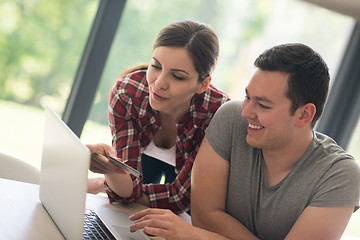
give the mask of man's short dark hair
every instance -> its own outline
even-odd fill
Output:
[[[328,93],[330,77],[328,68],[325,62],[319,54],[306,45],[298,43],[290,43],[276,46],[264,51],[255,61],[255,66],[264,71],[278,71],[289,74],[288,83],[288,90],[286,94],[292,103],[290,113],[293,115],[298,108],[308,103],[313,103],[316,107],[316,113],[312,122],[312,127],[313,127],[322,114]]]

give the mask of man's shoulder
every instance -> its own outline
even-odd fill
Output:
[[[353,156],[352,156],[348,153],[339,145],[337,143],[334,139],[325,134],[315,131],[314,132],[314,137],[313,142],[315,143],[314,146],[322,151],[327,155],[333,155],[345,157],[349,158],[354,159]]]
[[[352,171],[354,170],[360,173],[360,168],[354,157],[349,153],[345,151],[342,147],[337,144],[335,140],[325,134],[314,131],[314,138],[313,142],[314,142],[311,153],[310,153],[315,159],[318,163],[323,165],[327,169],[342,169],[345,171]]]

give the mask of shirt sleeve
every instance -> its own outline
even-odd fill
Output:
[[[246,131],[246,127],[239,127],[236,125],[243,124],[247,124],[241,116],[242,106],[242,102],[238,101],[229,101],[224,104],[218,109],[210,123],[208,127],[205,131],[207,139],[209,143],[216,153],[224,159],[230,162],[231,158],[232,143],[233,138],[238,138],[241,136],[246,136],[246,132],[241,131]]]
[[[130,203],[135,202],[144,194],[148,196],[151,207],[169,209],[176,213],[179,213],[187,210],[190,204],[191,178],[191,170],[197,153],[204,135],[204,130],[214,113],[220,105],[228,100],[228,97],[223,93],[213,90],[211,95],[208,94],[200,97],[197,103],[202,106],[190,107],[190,111],[184,118],[183,126],[185,125],[184,129],[179,131],[182,135],[178,136],[180,142],[178,147],[181,149],[177,154],[177,178],[170,184],[142,184],[142,178],[137,179],[132,175],[134,191],[129,198],[121,198],[109,188],[105,182],[105,188],[111,202],[116,201]],[[118,156],[129,161],[129,165],[141,170],[141,158],[140,139],[135,139],[140,136],[137,131],[140,131],[134,122],[129,121],[137,110],[132,109],[140,104],[134,104],[130,107],[131,99],[126,99],[129,94],[123,94],[119,95],[119,90],[113,90],[111,96],[109,113],[110,125],[113,136],[114,146],[118,152]],[[200,131],[195,131],[195,125],[198,125]],[[145,114],[149,111],[144,111]]]
[[[356,211],[359,207],[360,185],[360,170],[359,166],[353,158],[345,158],[340,159],[333,163],[329,169],[325,172],[317,184],[317,186],[314,191],[315,191],[309,203],[310,206],[326,207],[327,206],[355,206]]]
[[[110,94],[109,109],[109,125],[111,130],[113,147],[116,149],[118,157],[124,160],[127,160],[127,164],[141,172],[141,161],[140,154],[141,156],[140,141],[136,121],[138,116],[136,108],[134,107],[136,103],[134,98],[129,97],[134,94],[128,92],[133,88],[128,83],[127,88],[123,87],[124,81],[130,81],[125,78],[119,80],[114,86]],[[133,194],[128,198],[123,198],[119,196],[109,188],[106,182],[105,184],[105,188],[107,192],[110,202],[118,201],[123,202],[130,203],[134,202],[142,196],[142,191],[141,187],[142,183],[142,178],[137,178],[131,175],[133,184]]]

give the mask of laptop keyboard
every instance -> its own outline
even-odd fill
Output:
[[[85,210],[84,225],[83,238],[84,240],[93,239],[116,239],[104,224],[94,211],[87,209]]]

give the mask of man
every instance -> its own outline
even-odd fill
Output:
[[[346,153],[330,138],[313,130],[315,124],[321,115],[326,99],[329,86],[329,75],[327,66],[321,57],[309,47],[301,44],[286,44],[273,47],[262,54],[255,61],[256,71],[245,90],[246,94],[244,102],[229,102],[219,109],[208,128],[206,134],[195,161],[192,172],[191,211],[193,225],[218,233],[231,239],[340,239],[353,212],[359,208],[360,174],[359,167],[353,157]]]
[[[329,87],[329,77],[328,68],[322,58],[310,48],[301,44],[286,44],[273,47],[259,56],[254,63],[257,69],[246,88],[246,97],[243,102],[233,101],[224,104],[217,111],[209,126],[194,163],[191,181],[191,215],[193,226],[188,225],[168,210],[156,209],[148,209],[134,214],[130,219],[135,221],[129,230],[134,231],[143,228],[146,233],[163,237],[167,239],[260,239],[264,240],[271,239],[301,240],[308,239],[325,240],[340,239],[353,212],[359,208],[360,183],[360,169],[353,157],[345,152],[330,138],[313,130],[322,113]]]

